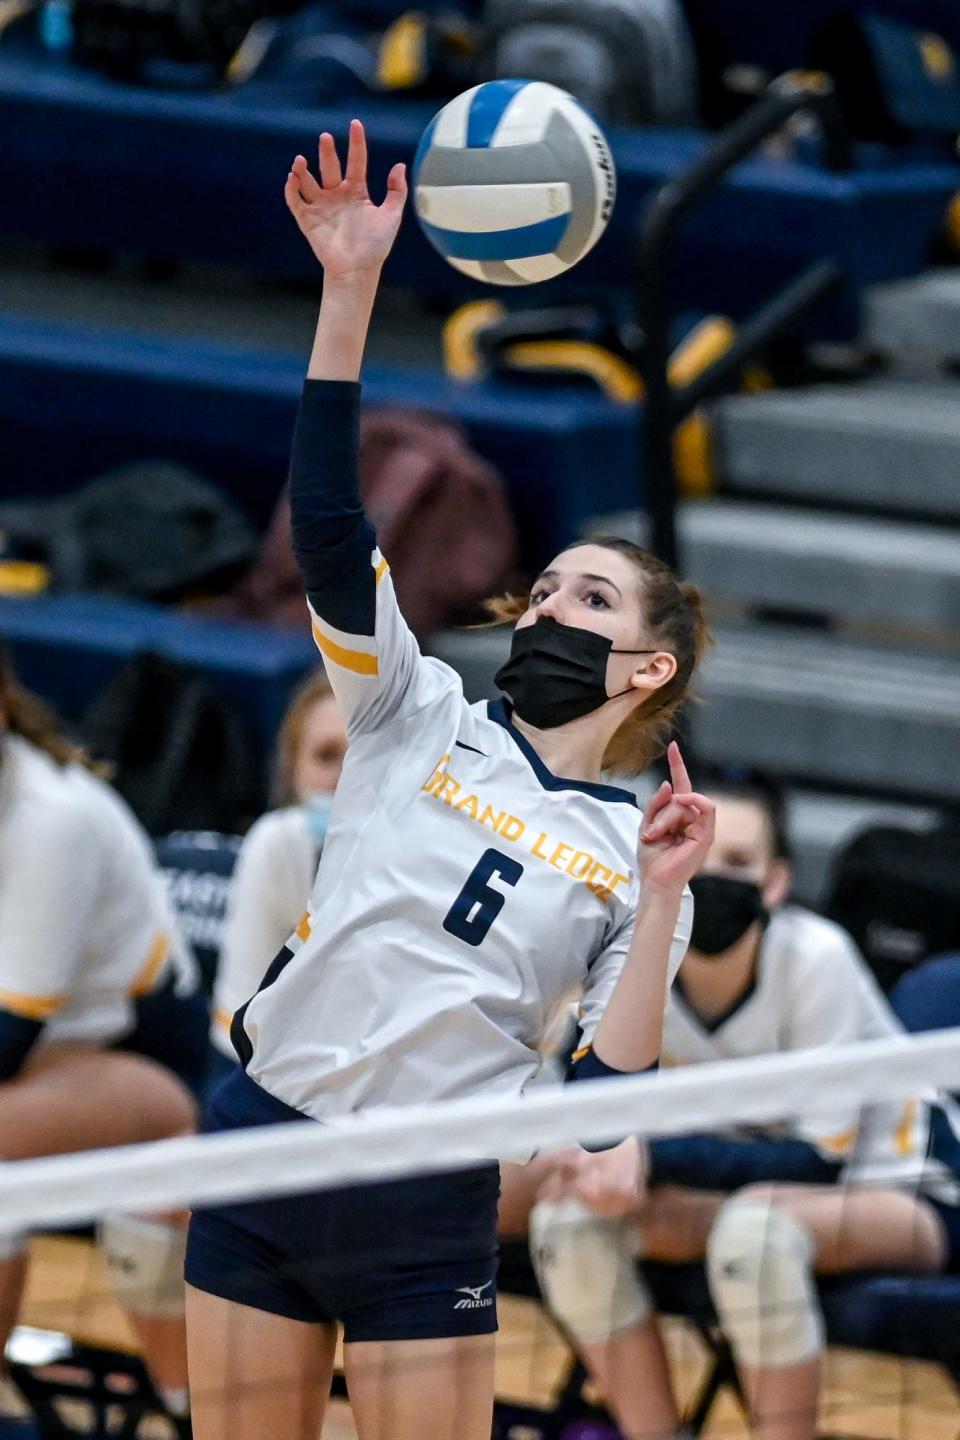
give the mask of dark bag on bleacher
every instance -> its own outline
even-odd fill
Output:
[[[177,464],[159,461],[131,464],[108,473],[61,499],[14,502],[0,508],[0,526],[20,556],[46,565],[52,589],[63,592],[101,593],[173,602],[199,594],[215,594],[227,591],[256,555],[257,537],[252,525],[222,490]]]
[[[428,414],[388,409],[363,414],[360,433],[360,470],[363,499],[389,563],[400,606],[412,630],[422,635],[472,617],[475,606],[501,586],[515,562],[516,536],[502,481],[497,471],[471,449],[460,429],[449,420]],[[231,613],[304,629],[308,623],[302,582],[291,546],[289,499],[285,491],[276,509],[255,566],[235,590]]]
[[[894,143],[917,139],[954,141],[960,133],[960,57],[944,38],[887,16],[867,12],[837,17],[825,27],[815,41],[812,53],[814,65],[832,75],[849,133],[859,140]]]
[[[486,0],[483,15],[486,67],[490,76],[546,81],[570,92],[601,120],[632,126],[686,126],[698,123],[697,68],[693,42],[679,0]]]
[[[152,836],[176,830],[210,830],[241,833],[264,808],[266,799],[261,766],[241,718],[207,681],[182,665],[156,654],[143,653],[119,669],[88,711],[81,726],[81,738],[93,756],[112,763],[112,782]]]
[[[850,842],[837,861],[826,913],[853,936],[883,988],[888,991],[905,972],[932,955],[960,948],[960,825],[921,832],[890,826],[876,826],[863,831]]]

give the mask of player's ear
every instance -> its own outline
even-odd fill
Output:
[[[673,679],[677,671],[677,658],[667,651],[658,651],[646,657],[633,673],[630,682],[633,687],[642,691],[651,691],[661,688]]]
[[[765,909],[772,911],[784,903],[790,892],[792,884],[792,869],[789,863],[783,859],[776,859],[771,866],[762,890],[762,898]]]

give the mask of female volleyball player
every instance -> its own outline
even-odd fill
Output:
[[[193,1129],[196,1109],[172,1069],[201,1081],[207,1020],[189,962],[177,941],[164,886],[145,835],[122,801],[61,736],[45,707],[17,683],[8,660],[0,650],[0,1158],[22,1159],[167,1137]],[[155,1382],[174,1413],[186,1416],[186,1372],[182,1280],[183,1228],[164,1221],[118,1216],[104,1223],[102,1238],[119,1296],[131,1311]],[[25,1272],[25,1251],[21,1240],[4,1240],[0,1261],[0,1353],[15,1320]]]
[[[217,1058],[216,1079],[223,1079],[239,1061],[228,1034],[233,1013],[257,988],[267,964],[299,922],[312,888],[346,749],[346,735],[342,716],[325,674],[320,669],[301,684],[286,713],[279,735],[275,798],[278,807],[260,818],[250,829],[240,849],[229,892],[223,939],[214,992],[211,1039]]]
[[[713,805],[692,791],[678,749],[670,748],[671,775],[640,818],[632,794],[602,783],[604,763],[647,760],[684,696],[705,638],[698,597],[652,557],[621,541],[574,546],[553,559],[522,604],[503,608],[516,619],[511,655],[498,678],[511,703],[467,705],[456,673],[420,652],[395,603],[390,573],[361,507],[357,485],[358,374],[381,267],[397,234],[407,190],[402,166],[393,167],[382,206],[369,202],[363,126],[354,121],[344,173],[330,135],[321,136],[319,181],[298,156],[286,185],[286,201],[325,272],[320,316],[294,443],[291,479],[292,530],[320,650],[345,717],[350,743],[310,909],[231,1026],[243,1067],[216,1094],[211,1121],[222,1129],[305,1117],[320,1120],[454,1096],[519,1095],[537,1068],[536,1042],[556,1005],[573,990],[582,990],[580,1075],[640,1071],[658,1058],[665,986],[682,958],[691,921],[685,887],[711,840]],[[345,1363],[354,1417],[363,1440],[488,1440],[491,1422],[498,1166],[195,1213],[187,1246],[188,1318],[194,1422],[199,1440],[314,1437],[329,1384],[337,1320],[344,1324]],[[636,1166],[635,1143],[627,1141],[608,1162]]]

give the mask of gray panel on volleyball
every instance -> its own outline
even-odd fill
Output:
[[[705,703],[691,708],[690,721],[698,751],[709,760],[766,767],[810,780],[905,794],[960,798],[960,667],[951,653],[935,654],[855,642],[782,627],[733,626],[718,629],[715,648],[707,655],[698,689]]]
[[[840,853],[857,834],[874,825],[892,825],[919,831],[933,829],[939,822],[938,812],[932,808],[867,798],[802,791],[790,791],[786,799],[787,826],[791,844],[793,873],[793,895],[797,900],[814,907],[823,907],[828,897],[834,866]]]
[[[512,630],[510,626],[499,626],[491,629],[453,630],[441,632],[431,637],[424,647],[428,653],[442,660],[456,670],[462,678],[467,699],[471,702],[487,698],[496,698],[500,693],[494,682],[494,675],[509,655]]]
[[[860,341],[867,348],[900,355],[922,355],[945,361],[960,359],[960,274],[953,270],[935,270],[918,277],[873,287],[866,295]]]
[[[788,510],[769,505],[712,501],[686,505],[679,516],[685,569],[710,597],[749,606],[794,608],[850,621],[876,621],[933,631],[960,630],[960,544],[954,531],[909,523]]]
[[[727,398],[714,407],[721,472],[726,486],[780,498],[798,498],[960,518],[960,403],[950,387],[889,383],[850,387],[826,386],[804,391]]]

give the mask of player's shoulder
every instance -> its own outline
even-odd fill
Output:
[[[772,916],[767,932],[765,950],[768,961],[789,971],[793,978],[823,977],[834,980],[858,974],[865,965],[850,935],[838,924],[802,906],[790,904],[779,908]]]
[[[243,839],[240,854],[245,857],[253,855],[264,856],[309,848],[311,844],[304,807],[295,804],[267,811],[252,824]]]
[[[10,736],[5,740],[3,767],[5,786],[4,808],[11,820],[55,825],[59,823],[72,829],[78,829],[96,815],[104,806],[99,790],[108,788],[83,767],[75,764],[61,764],[41,749],[18,736]]]

